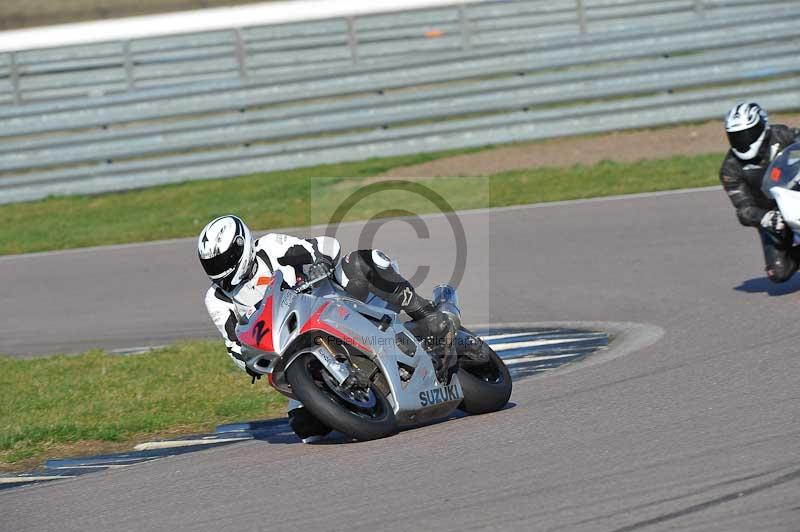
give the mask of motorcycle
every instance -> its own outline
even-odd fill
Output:
[[[786,224],[792,230],[794,237],[794,245],[800,245],[800,189],[800,150],[800,141],[788,146],[778,154],[767,169],[762,182],[762,191],[767,197],[775,200]]]
[[[460,324],[460,314],[456,290],[446,284],[435,287],[433,300],[438,309],[450,315],[454,326],[447,338],[439,339],[424,336],[418,323],[401,320],[399,314],[377,299],[365,303],[350,296],[327,275],[309,281],[295,288],[284,288],[282,272],[276,270],[261,302],[238,320],[236,333],[241,343],[247,366],[252,372],[267,376],[268,383],[285,396],[299,400],[316,418],[329,427],[357,440],[370,440],[388,436],[403,428],[417,426],[449,417],[457,408],[469,414],[481,414],[500,410],[507,404],[512,390],[511,378],[505,364],[487,344]]]

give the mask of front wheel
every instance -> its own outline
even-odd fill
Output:
[[[291,385],[294,394],[313,415],[326,425],[358,440],[364,441],[386,437],[396,432],[396,422],[393,410],[387,398],[371,383],[368,388],[351,387],[346,389],[340,386],[315,356],[311,354],[303,354],[290,365],[286,372],[287,379]]]
[[[508,403],[512,390],[512,383],[510,373],[501,358],[481,339],[462,327],[459,331],[459,367],[458,374],[464,395],[464,399],[458,408],[470,414],[481,414],[498,411]],[[469,346],[471,350],[479,349],[477,356],[461,351],[464,347],[473,342],[478,342]],[[470,338],[471,342],[466,342],[462,341],[465,337]]]

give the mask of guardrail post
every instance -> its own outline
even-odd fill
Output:
[[[357,37],[355,25],[355,18],[351,16],[346,19],[348,35],[348,46],[350,50],[351,55],[353,64],[357,64],[359,60],[358,58],[357,43]]]
[[[19,74],[16,57],[16,52],[10,52],[9,57],[10,62],[9,66],[10,70],[10,78],[13,96],[13,101],[15,105],[21,104],[22,100],[20,89],[20,85]]]
[[[466,11],[466,4],[460,4],[458,8],[460,29],[462,41],[462,48],[466,50],[471,47],[470,36],[470,32],[469,23]]]
[[[243,79],[247,77],[246,53],[245,49],[245,45],[241,28],[234,29],[236,58],[239,72],[239,76]]]
[[[123,60],[127,86],[127,90],[131,91],[135,89],[135,80],[132,56],[131,51],[131,41],[130,40],[123,42]]]
[[[576,0],[576,13],[579,29],[580,34],[583,35],[587,33],[587,25],[585,8],[582,0]]]

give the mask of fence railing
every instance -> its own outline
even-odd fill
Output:
[[[0,202],[23,201],[54,194],[90,193],[360,159],[690,121],[720,116],[735,100],[756,97],[771,110],[800,109],[800,27],[796,24],[798,8],[789,2],[770,2],[670,0],[641,2],[627,0],[581,1],[589,32],[558,32],[548,37],[529,30],[526,41],[518,37],[525,13],[539,5],[543,18],[569,3],[574,16],[576,2],[515,2],[471,4],[464,11],[485,14],[481,22],[511,25],[507,13],[517,25],[508,38],[479,39],[480,33],[469,30],[469,45],[427,53],[411,52],[348,59],[347,66],[299,67],[266,77],[240,73],[229,78],[130,91],[117,94],[0,107]],[[397,14],[393,25],[379,17],[363,24],[386,44],[382,29],[406,43],[401,30],[421,13]],[[595,8],[606,14],[604,30],[592,30],[599,23]],[[321,21],[302,31],[319,37]],[[634,8],[650,17],[635,23]],[[277,27],[287,35],[296,35],[301,29]]]
[[[269,77],[319,69],[344,68],[352,65],[380,63],[413,55],[484,49],[516,43],[545,42],[549,39],[639,29],[654,29],[665,24],[678,24],[706,17],[740,14],[764,14],[763,2],[755,0],[647,0],[636,2],[629,0],[527,0],[523,1],[480,3],[396,13],[219,31],[0,54],[0,103],[23,103],[84,96],[93,97],[151,88],[210,81]],[[769,1],[773,5],[791,6],[794,0]]]

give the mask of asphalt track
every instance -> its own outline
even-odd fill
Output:
[[[713,190],[462,214],[471,253],[460,294],[470,322],[598,321],[635,322],[662,328],[665,334],[651,346],[597,363],[588,362],[519,382],[512,397],[513,407],[492,415],[462,418],[367,443],[305,446],[290,438],[252,441],[67,480],[0,493],[0,530],[132,530],[597,530],[796,530],[800,528],[799,359],[796,337],[800,276],[779,288],[765,282],[756,232],[739,227],[722,191]],[[199,301],[204,286],[188,242],[4,259],[0,263],[4,281],[1,350],[76,348],[92,343],[120,348],[209,332]],[[407,224],[395,221],[378,231],[378,242],[410,268],[432,262],[433,277],[449,275],[450,247],[435,247],[448,226],[440,219],[428,218],[432,239],[418,241]],[[351,247],[360,227],[350,225],[339,235]]]

